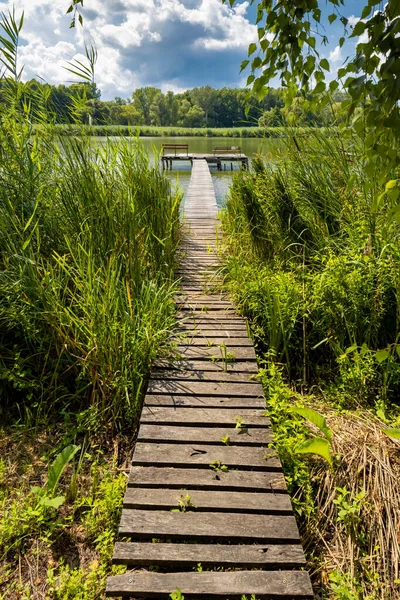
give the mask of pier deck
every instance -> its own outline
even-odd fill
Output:
[[[206,160],[193,163],[193,173],[186,200],[186,234],[182,244],[182,259],[178,274],[181,278],[181,293],[176,300],[178,306],[177,357],[170,361],[160,360],[153,367],[141,417],[138,438],[132,461],[119,532],[124,540],[115,545],[114,563],[127,566],[127,574],[109,577],[107,587],[107,597],[167,599],[178,588],[186,600],[204,599],[240,600],[243,594],[249,599],[254,594],[257,600],[310,600],[313,595],[296,524],[278,456],[269,446],[273,438],[261,386],[256,377],[258,371],[256,357],[245,319],[238,316],[228,297],[211,291],[218,279],[218,261],[214,252],[219,225],[216,219],[217,207]]]
[[[193,165],[197,161],[206,161],[208,164],[215,164],[220,171],[222,167],[227,164],[236,162],[240,162],[243,168],[247,168],[249,159],[244,153],[234,153],[230,154],[225,152],[220,154],[216,153],[180,153],[176,154],[172,153],[166,153],[161,156],[162,166],[163,170],[172,168],[174,162],[190,161]]]

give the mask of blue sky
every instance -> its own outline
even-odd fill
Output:
[[[13,4],[18,12],[25,10],[25,22],[21,39],[20,63],[25,65],[24,78],[40,77],[52,84],[69,83],[73,77],[64,68],[66,62],[74,58],[82,59],[85,41],[95,43],[99,56],[96,68],[96,80],[102,92],[102,99],[107,100],[117,96],[128,97],[136,87],[150,85],[177,92],[203,85],[237,87],[245,85],[245,76],[239,74],[239,65],[246,56],[248,44],[257,39],[255,20],[255,6],[244,0],[236,3],[233,9],[217,0],[85,0],[84,26],[69,30],[70,17],[64,16],[69,0],[18,0],[4,2],[0,0],[0,10],[7,11]],[[338,40],[344,30],[337,20],[333,25],[325,24],[330,45],[321,49],[322,54],[331,60],[332,69],[330,77],[335,78],[336,72],[348,55],[354,53],[354,44],[349,41],[343,49],[338,49]],[[354,24],[359,16],[364,3],[359,0],[349,0],[340,11]],[[325,16],[331,12],[323,2],[321,7]]]

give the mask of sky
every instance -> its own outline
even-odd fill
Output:
[[[215,87],[244,87],[247,74],[239,74],[240,63],[247,57],[247,46],[258,38],[255,23],[255,4],[242,0],[236,3],[233,9],[219,0],[84,0],[84,25],[69,30],[71,15],[65,15],[69,0],[0,0],[0,11],[6,12],[14,6],[18,16],[24,9],[25,17],[19,53],[19,64],[24,66],[24,79],[40,78],[53,85],[70,84],[75,77],[65,70],[66,63],[74,59],[83,60],[85,43],[94,43],[97,49],[96,82],[101,91],[103,101],[118,97],[128,98],[137,87],[154,86],[166,91],[179,92],[204,85]],[[354,52],[354,44],[350,41],[340,50],[338,40],[343,31],[342,25],[337,22],[325,26],[330,45],[320,50],[331,62],[330,78],[334,79],[345,58]],[[364,3],[360,0],[346,0],[342,12],[354,24],[358,19]],[[323,9],[326,18],[328,12]]]

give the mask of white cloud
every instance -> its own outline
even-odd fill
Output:
[[[52,84],[67,83],[74,77],[63,68],[68,60],[84,55],[85,42],[94,42],[98,51],[98,62],[96,66],[96,79],[104,100],[117,95],[130,95],[134,87],[142,85],[156,85],[163,88],[179,91],[199,85],[238,85],[240,81],[238,72],[248,44],[257,39],[256,26],[250,23],[246,15],[249,4],[248,0],[236,4],[234,10],[219,0],[86,0],[84,7],[84,27],[69,28],[71,15],[65,15],[69,0],[0,0],[0,10],[6,12],[14,6],[18,15],[24,9],[25,21],[21,36],[20,63],[25,65],[24,76],[25,80],[38,76]]]
[[[339,47],[341,46],[337,46],[330,52],[329,56],[329,60],[334,63],[337,63],[343,60],[342,55],[342,49]]]

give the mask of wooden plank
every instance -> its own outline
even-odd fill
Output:
[[[223,513],[182,512],[137,510],[123,509],[119,531],[120,535],[138,539],[167,538],[173,540],[179,540],[186,539],[197,540],[264,543],[296,543],[300,540],[294,515],[284,516],[251,514]]]
[[[280,461],[275,451],[269,448],[257,448],[241,446],[226,446],[221,444],[217,445],[194,444],[188,445],[168,443],[157,443],[137,442],[131,464],[138,466],[154,465],[184,468],[195,467],[203,468],[215,464],[224,465],[230,469],[233,468],[276,471],[281,469]]]
[[[181,301],[191,299],[195,300],[198,302],[214,302],[215,300],[220,301],[230,301],[226,296],[216,294],[212,295],[199,293],[188,294],[180,292],[176,297],[176,301],[177,300]]]
[[[180,311],[181,310],[199,310],[203,312],[207,312],[211,311],[222,310],[225,312],[230,310],[235,311],[235,310],[230,302],[221,301],[217,300],[213,302],[211,301],[197,301],[196,299],[186,298],[182,302],[176,301]]]
[[[191,319],[188,319],[177,323],[177,331],[185,330],[197,332],[199,334],[208,334],[211,336],[212,332],[216,336],[230,334],[236,337],[240,337],[248,335],[246,321],[240,318],[229,321],[225,320],[223,323],[219,322],[219,323],[213,321],[209,322],[206,320],[197,320],[195,325]]]
[[[154,362],[154,367],[158,369],[164,368],[169,369],[173,369],[175,368],[180,370],[195,371],[201,370],[205,372],[217,372],[222,373],[226,372],[245,373],[256,375],[258,372],[258,367],[256,362],[252,361],[240,361],[236,360],[231,363],[224,363],[208,360],[179,360],[173,361],[165,359],[159,359]]]
[[[286,484],[282,473],[269,471],[248,471],[230,470],[226,472],[213,470],[209,468],[201,469],[165,467],[149,466],[145,467],[132,467],[129,474],[128,485],[135,487],[160,487],[174,489],[222,490],[260,491],[266,491],[274,493],[286,493]]]
[[[157,380],[157,379],[168,380],[202,381],[227,382],[245,382],[251,384],[257,384],[258,380],[254,374],[252,373],[218,372],[211,372],[200,370],[186,370],[177,368],[175,369],[153,369],[150,375],[150,379]]]
[[[228,317],[237,319],[240,318],[235,309],[231,308],[224,308],[218,309],[217,307],[208,309],[207,307],[203,308],[200,305],[198,308],[194,308],[182,306],[180,306],[177,312],[177,318],[186,318],[189,316],[193,317],[193,318],[197,316],[210,318],[211,319],[223,319]]]
[[[118,575],[108,578],[106,596],[111,597],[132,594],[136,598],[156,598],[169,599],[171,593],[178,588],[186,600],[191,600],[196,598],[207,599],[221,599],[226,600],[241,599],[243,595],[256,596],[257,600],[310,600],[314,598],[308,574],[303,571],[281,571],[251,571],[221,572],[207,571],[191,573],[159,573],[143,571],[137,571],[123,575]]]
[[[169,407],[174,409],[180,407],[209,409],[207,408],[222,409],[234,409],[238,410],[247,409],[265,409],[265,400],[261,397],[213,397],[190,395],[182,395],[165,394],[161,395],[155,394],[149,394],[145,396],[144,406],[149,407]]]
[[[200,360],[207,360],[211,359],[219,361],[224,361],[225,349],[220,346],[200,347],[185,345],[187,346],[179,345],[177,348],[177,353],[182,357]],[[228,362],[236,360],[251,360],[256,361],[256,355],[253,347],[233,346],[229,344],[226,344],[226,351]]]
[[[226,568],[245,568],[276,569],[280,567],[287,569],[304,567],[306,563],[301,545],[225,545],[166,543],[129,543],[117,542],[114,550],[113,563],[131,566],[166,566],[182,568],[189,568],[201,563],[203,567],[222,566]]]
[[[263,416],[266,411],[250,409],[239,409],[235,408],[231,409],[211,408],[188,408],[184,407],[170,408],[164,408],[143,406],[141,418],[141,423],[150,423],[178,425],[213,426],[217,427],[221,426],[235,427],[238,419],[243,419],[248,427],[269,427],[270,423],[268,417]]]
[[[216,324],[223,328],[227,325],[234,324],[246,326],[246,321],[236,313],[229,314],[225,311],[206,311],[178,310],[175,315],[177,322],[177,326],[179,327],[181,322],[190,323],[193,325],[208,323]]]
[[[260,383],[240,383],[196,381],[182,381],[150,380],[148,386],[148,393],[151,394],[187,395],[206,396],[239,397],[263,397],[263,390]]]
[[[231,512],[229,513],[284,515],[291,514],[292,506],[288,495],[276,495],[268,493],[214,491],[212,494],[208,491],[191,491],[189,495],[186,490],[174,490],[159,488],[127,488],[122,505],[125,509],[152,510],[166,510],[179,509],[179,506],[185,506],[187,511],[196,512]]]
[[[240,338],[235,336],[217,337],[211,337],[207,338],[206,336],[197,334],[198,335],[187,335],[183,336],[178,334],[176,338],[177,342],[182,345],[186,343],[191,346],[204,346],[208,347],[211,345],[221,345],[225,344],[226,346],[231,345],[245,347],[254,347],[252,340],[245,336]]]
[[[265,429],[249,428],[244,434],[241,429],[229,428],[203,427],[190,427],[168,426],[145,424],[141,424],[137,438],[139,442],[180,443],[192,443],[212,444],[214,445],[222,443],[222,439],[227,440],[229,446],[264,446],[273,442],[273,436],[271,430]]]

